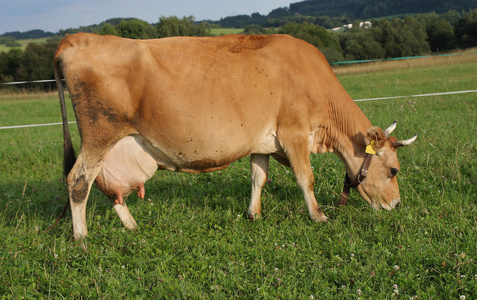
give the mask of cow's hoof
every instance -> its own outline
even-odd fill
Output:
[[[259,219],[260,219],[261,216],[258,214],[248,213],[248,219],[252,220],[250,221],[255,221]]]
[[[328,218],[323,214],[319,215],[312,216],[310,217],[312,221],[317,222],[328,222]]]

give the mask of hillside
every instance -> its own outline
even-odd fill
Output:
[[[399,15],[428,13],[435,12],[439,14],[448,12],[453,9],[457,12],[468,11],[473,8],[477,8],[477,0],[452,0],[448,1],[442,0],[345,0],[338,1],[334,0],[308,0],[299,2],[291,3],[289,7],[282,7],[274,9],[267,16],[256,13],[249,15],[241,15],[228,17],[224,18],[219,21],[211,21],[211,23],[217,23],[224,27],[233,27],[238,28],[250,25],[258,25],[268,27],[278,27],[288,22],[301,22],[305,21],[320,25],[326,28],[333,28],[357,20],[363,20],[388,16]]]
[[[34,30],[32,30],[24,32],[14,31],[16,32],[7,32],[1,35],[0,36],[1,37],[12,38],[18,40],[36,39],[41,38],[53,37],[55,34],[51,32],[46,32],[42,30],[38,29]]]
[[[472,8],[477,8],[477,1],[473,0],[454,0],[450,1],[442,0],[383,0],[342,0],[338,1],[332,0],[309,0],[290,4],[289,13],[290,17],[297,14],[308,16],[320,16],[339,17],[344,16],[353,19],[368,19],[391,15],[404,14],[426,13],[430,12],[443,13],[452,10],[460,11]]]

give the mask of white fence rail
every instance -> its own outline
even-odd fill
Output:
[[[26,81],[8,82],[0,83],[0,85],[18,85],[23,84],[36,83],[40,83],[55,82],[54,78],[49,80],[42,80]]]
[[[367,101],[384,100],[393,99],[408,98],[421,97],[436,96],[449,95],[469,93],[476,93],[477,91],[477,90],[466,90],[462,91],[456,91],[436,93],[422,94],[413,95],[399,96],[387,97],[373,98],[361,99],[353,100],[356,102]],[[63,123],[46,123],[44,124],[39,124],[21,125],[17,125],[0,127],[0,130],[9,129],[27,128],[31,127],[52,126],[56,125],[60,125]],[[70,124],[76,123],[77,122],[71,121]]]

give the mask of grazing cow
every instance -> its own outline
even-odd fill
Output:
[[[259,217],[261,212],[261,191],[266,182],[270,155],[283,164],[291,166],[305,199],[312,220],[327,221],[314,196],[314,178],[310,162],[310,153],[333,152],[341,158],[351,179],[356,178],[351,184],[375,208],[392,209],[400,200],[398,184],[395,174],[400,170],[395,148],[412,143],[416,137],[401,142],[387,135],[391,129],[385,131],[373,126],[340,84],[323,55],[312,45],[286,35],[256,36],[231,35],[219,37],[178,37],[153,40],[135,40],[79,33],[62,40],[55,54],[55,72],[62,109],[65,153],[65,170],[72,213],[74,238],[80,239],[87,234],[85,214],[87,200],[92,184],[99,175],[98,184],[127,211],[110,177],[127,177],[120,187],[127,191],[141,186],[143,179],[149,178],[155,168],[180,172],[206,172],[224,169],[238,159],[250,155],[252,190],[248,215],[252,218]],[[60,79],[62,73],[70,93],[81,138],[81,149],[76,160],[67,124],[63,91]],[[121,166],[115,167],[115,154],[128,152],[128,144],[133,144],[131,157],[140,156],[134,161],[121,161]],[[104,170],[110,167],[116,175]],[[149,166],[143,171],[143,163]],[[150,165],[154,159],[156,166]]]

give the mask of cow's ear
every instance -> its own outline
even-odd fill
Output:
[[[378,127],[374,126],[367,130],[367,135],[365,139],[366,146],[372,144],[372,147],[374,151],[376,151],[383,146],[386,139],[386,137],[382,129]]]

